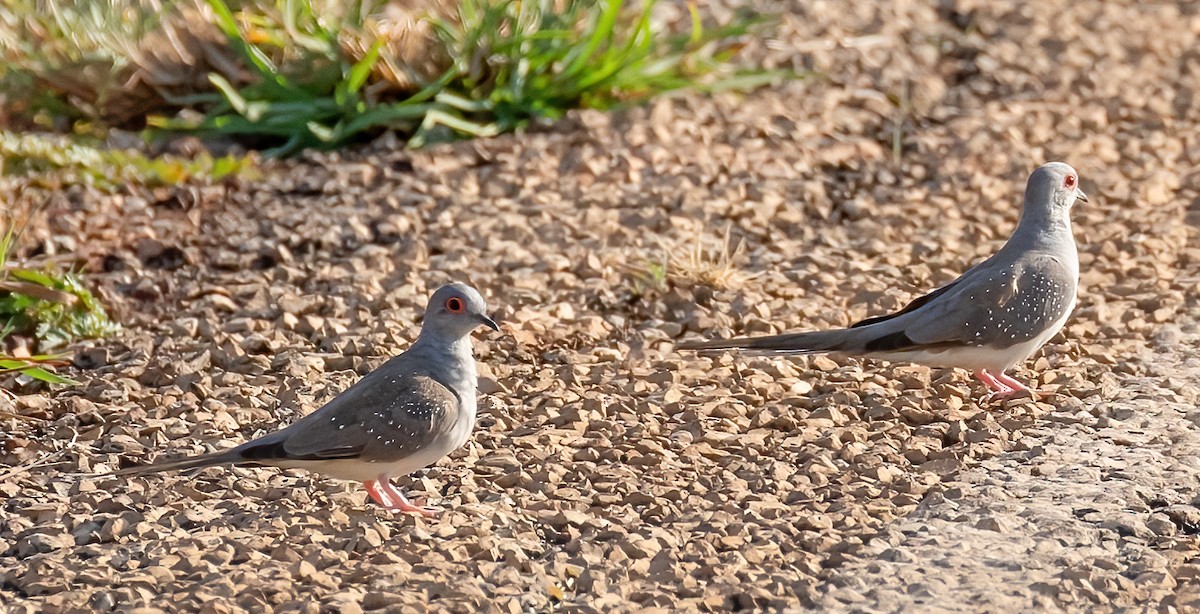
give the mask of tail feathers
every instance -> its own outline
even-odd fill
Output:
[[[151,464],[134,466],[115,471],[110,474],[114,476],[131,475],[140,475],[170,471],[179,471],[191,469],[245,462],[240,449],[235,448],[231,450]]]
[[[679,344],[678,348],[684,350],[727,350],[736,349],[755,354],[805,354],[829,352],[859,353],[865,349],[861,330],[844,329],[840,330],[803,332],[771,336],[753,337],[686,342]]]

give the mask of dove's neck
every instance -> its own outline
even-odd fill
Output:
[[[433,378],[456,393],[465,407],[474,408],[477,383],[477,372],[469,334],[454,338],[444,335],[428,334],[424,330],[407,352],[423,363],[423,369]]]
[[[1070,208],[1068,203],[1062,201],[1058,195],[1052,191],[1048,194],[1031,180],[1023,199],[1021,216],[1016,229],[1013,234],[1013,238],[1030,242],[1025,248],[1037,248],[1042,243],[1052,243],[1067,240],[1073,241],[1070,218]]]
[[[1004,249],[1019,252],[1041,252],[1050,254],[1060,259],[1071,268],[1078,269],[1078,257],[1069,214],[1069,209],[1053,206],[1037,208],[1026,207],[1016,228]]]

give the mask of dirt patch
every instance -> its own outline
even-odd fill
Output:
[[[187,198],[70,192],[53,196],[51,226],[36,231],[46,250],[86,260],[127,330],[76,375],[86,385],[55,396],[20,396],[6,421],[0,543],[0,595],[18,610],[171,607],[218,612],[248,609],[570,609],[961,608],[963,595],[989,607],[1183,607],[1196,576],[1194,425],[1198,301],[1197,46],[1200,18],[1189,5],[1054,1],[1033,7],[961,2],[938,9],[915,3],[805,3],[788,14],[778,39],[755,43],[766,64],[811,69],[821,76],[744,97],[680,98],[615,115],[587,113],[515,136],[404,153],[383,142],[355,152],[311,155],[270,168],[261,183],[188,191]],[[964,373],[824,357],[792,360],[678,355],[671,344],[686,334],[745,333],[838,326],[897,307],[994,251],[1015,223],[1024,179],[1036,165],[1056,158],[1075,165],[1090,198],[1074,215],[1083,271],[1079,307],[1062,335],[1014,375],[1054,394],[986,408]],[[243,468],[132,480],[93,477],[129,458],[227,447],[306,414],[411,341],[428,292],[450,278],[480,287],[508,330],[476,339],[482,385],[480,427],[466,448],[403,485],[451,510],[435,522],[389,513],[369,504],[359,486],[292,472]],[[697,242],[715,251],[727,231],[746,246],[727,288],[695,284],[678,265]]]

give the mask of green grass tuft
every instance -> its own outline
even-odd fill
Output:
[[[109,319],[99,301],[86,289],[77,275],[72,272],[55,273],[25,269],[11,269],[0,282],[0,319],[5,319],[11,332],[31,332],[38,340],[40,350],[57,349],[76,339],[105,337],[114,333],[120,328]]]
[[[155,0],[101,0],[100,5],[82,0],[16,0],[0,10],[0,61],[8,60],[9,69],[0,68],[0,84],[28,93],[7,100],[9,114],[50,126],[69,116],[75,130],[109,122],[141,123],[156,132],[218,135],[272,147],[270,154],[288,154],[307,147],[332,148],[391,129],[408,138],[410,146],[465,136],[490,136],[521,128],[534,118],[556,119],[573,108],[609,109],[678,90],[748,90],[794,74],[733,67],[744,40],[768,23],[759,16],[741,12],[730,23],[706,27],[693,4],[686,32],[672,32],[654,19],[656,0],[462,0],[457,3],[430,3],[427,12],[396,18],[382,0],[200,0],[195,4],[160,4]],[[119,17],[96,21],[96,15],[109,12]]]
[[[446,84],[432,96],[434,108],[410,143],[423,144],[431,127],[442,124],[463,135],[489,135],[518,129],[534,118],[556,119],[573,108],[609,109],[678,90],[752,89],[779,78],[782,74],[758,70],[734,71],[727,66],[739,46],[737,40],[765,22],[759,17],[743,16],[728,25],[705,29],[692,6],[692,31],[681,34],[664,33],[653,22],[654,0],[645,1],[638,7],[620,0],[604,2],[576,0],[555,11],[545,2],[467,0],[461,4],[459,23],[441,20],[436,24],[439,37],[455,61],[439,82]]]
[[[111,321],[95,296],[85,288],[78,276],[72,272],[58,273],[15,267],[9,262],[17,235],[17,226],[13,222],[0,238],[0,374],[16,372],[46,383],[74,385],[78,382],[53,373],[53,366],[66,363],[64,355],[51,353],[78,339],[106,337],[119,330],[119,326]],[[34,340],[38,354],[28,352],[29,339]],[[6,347],[20,348],[20,352],[5,352]]]

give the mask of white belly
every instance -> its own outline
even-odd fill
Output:
[[[455,449],[453,448],[430,446],[401,460],[392,462],[368,462],[355,459],[343,459],[313,462],[300,461],[288,466],[312,471],[332,478],[362,482],[381,479],[382,476],[390,477],[406,475],[432,465]]]

